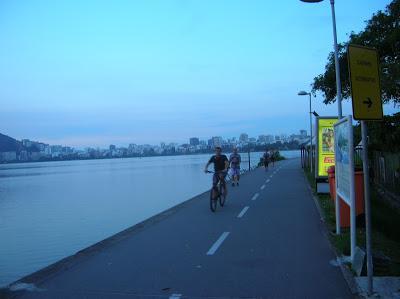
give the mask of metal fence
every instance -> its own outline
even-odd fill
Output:
[[[372,154],[371,173],[372,178],[373,182],[396,194],[396,195],[400,195],[400,153],[394,153],[374,151]]]
[[[372,151],[370,158],[370,180],[374,183],[393,193],[397,196],[400,196],[400,153],[392,153],[388,152]],[[314,150],[310,153],[310,147],[301,149],[301,167],[309,169],[310,165],[310,155],[311,153],[315,162],[315,155]],[[362,168],[362,148],[357,146],[355,149],[354,162],[356,168]]]
[[[309,145],[308,147],[302,147],[301,150],[301,164],[302,168],[310,169],[310,153],[312,156],[313,161],[315,161],[315,147],[312,148],[312,152],[311,153]],[[315,165],[313,165],[313,169],[315,167]],[[313,171],[315,170],[311,170]]]
[[[354,149],[354,165],[359,168],[361,168],[363,167],[362,156],[362,147],[360,146],[356,146]]]

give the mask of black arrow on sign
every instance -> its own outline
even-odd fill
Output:
[[[372,108],[371,107],[373,103],[372,101],[368,96],[366,101],[365,99],[363,102],[363,103],[368,105],[368,108]]]

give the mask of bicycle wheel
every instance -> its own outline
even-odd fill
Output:
[[[210,191],[210,208],[212,212],[214,212],[216,211],[217,203],[219,195],[217,191],[213,187]]]
[[[225,203],[226,197],[226,185],[220,184],[219,187],[219,195],[220,193],[219,199],[219,203],[221,207],[223,207]]]

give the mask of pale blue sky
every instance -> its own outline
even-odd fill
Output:
[[[0,132],[19,139],[26,138],[57,144],[80,146],[126,145],[132,143],[186,142],[189,137],[197,136],[203,138],[220,135],[230,137],[245,132],[251,135],[293,133],[301,129],[309,129],[308,98],[296,96],[299,90],[309,90],[313,78],[323,72],[327,57],[333,42],[329,0],[316,4],[307,4],[296,0],[268,1],[264,0],[236,1],[208,0],[84,1],[79,0],[59,1],[22,1],[2,0],[0,4]],[[363,29],[366,21],[379,9],[383,10],[390,1],[380,0],[336,0],[337,27],[339,43],[346,40],[349,32]],[[313,108],[321,115],[336,115],[337,105],[324,106],[320,96],[313,100]],[[344,114],[351,113],[351,103],[344,103]],[[392,107],[385,107],[386,114],[396,110]]]

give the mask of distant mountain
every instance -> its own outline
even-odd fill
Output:
[[[18,152],[22,150],[23,148],[23,146],[21,142],[17,140],[6,135],[0,133],[0,152],[6,152],[13,151]]]

